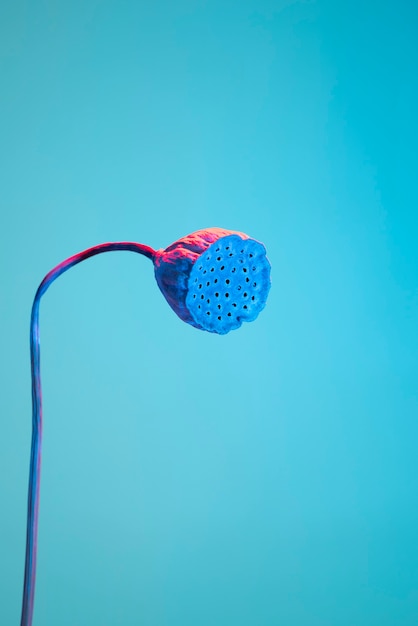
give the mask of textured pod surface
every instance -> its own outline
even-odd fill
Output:
[[[208,331],[223,334],[240,327],[243,321],[254,321],[265,305],[270,287],[270,265],[266,257],[266,251],[262,244],[250,238],[244,240],[234,234],[221,238],[207,249],[196,261],[190,274],[186,305],[196,324]]]
[[[264,246],[241,232],[215,228],[210,228],[193,233],[177,241],[164,250],[157,251],[154,260],[156,280],[167,301],[180,318],[198,328],[223,335],[241,326],[242,322],[254,320],[265,305],[270,287],[270,267]]]

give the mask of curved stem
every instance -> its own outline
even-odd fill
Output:
[[[25,569],[21,621],[21,626],[31,626],[33,617],[36,570],[38,524],[40,485],[42,426],[42,398],[40,368],[39,311],[40,299],[53,281],[71,267],[92,256],[109,251],[127,250],[139,253],[153,260],[156,252],[150,247],[134,242],[115,242],[101,244],[83,251],[65,260],[50,271],[41,282],[37,290],[32,307],[30,329],[31,376],[32,382],[32,433],[28,496]]]

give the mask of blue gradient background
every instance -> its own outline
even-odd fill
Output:
[[[418,79],[418,22],[415,2],[221,0],[18,2],[1,3],[1,154],[0,173],[1,299],[0,492],[0,625],[19,624],[23,569],[30,434],[29,315],[35,289],[46,272],[69,255],[102,241],[132,239],[159,248],[196,229],[215,225],[244,231],[265,243],[273,268],[273,285],[267,307],[258,320],[223,338],[194,330],[176,318],[159,293],[149,260],[127,253],[113,253],[86,261],[55,282],[41,302],[41,325],[45,429],[35,626],[415,626],[418,622],[418,245],[417,143]]]

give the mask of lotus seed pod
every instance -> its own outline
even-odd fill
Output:
[[[270,266],[264,245],[241,232],[215,228],[202,229],[180,239],[164,250],[157,251],[154,257],[155,275],[159,287],[171,307],[182,320],[200,329],[219,334],[225,334],[232,330],[240,327],[243,321],[254,321],[265,305],[270,287]]]

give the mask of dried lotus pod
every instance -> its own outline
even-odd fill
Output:
[[[32,626],[35,593],[41,458],[42,428],[42,400],[40,366],[39,309],[42,296],[58,277],[75,265],[91,257],[105,252],[122,250],[136,252],[150,259],[154,264],[156,279],[160,289],[171,307],[181,319],[197,328],[214,333],[223,334],[240,327],[243,321],[253,321],[265,305],[270,287],[270,265],[263,245],[241,232],[215,228],[200,230],[177,241],[164,250],[157,251],[146,245],[128,241],[104,243],[85,250],[65,260],[50,271],[39,285],[32,307],[30,333],[32,392],[32,438],[29,477],[25,566],[21,621],[21,626]]]
[[[155,276],[160,289],[171,307],[181,319],[197,328],[220,334],[225,334],[232,330],[240,327],[243,321],[253,321],[265,305],[270,287],[270,266],[264,246],[244,233],[217,228],[211,228],[197,231],[176,241],[164,250],[157,251],[154,256]]]

